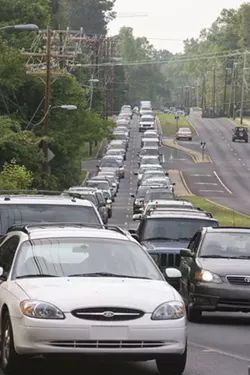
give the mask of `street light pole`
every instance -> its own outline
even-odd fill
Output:
[[[242,88],[241,99],[240,116],[240,123],[242,126],[243,122],[243,118],[244,104],[245,87],[245,82],[246,66],[246,61],[247,53],[245,50],[244,57],[243,69],[242,78]]]
[[[46,58],[46,73],[45,94],[45,109],[44,107],[45,112],[44,125],[44,137],[48,137],[49,124],[49,120],[50,98],[50,90],[51,78],[50,80],[51,66],[51,29],[48,25],[47,32],[47,37]],[[43,144],[44,160],[44,171],[45,173],[49,173],[48,155],[48,144],[47,140],[44,140]]]

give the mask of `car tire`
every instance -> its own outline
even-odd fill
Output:
[[[201,318],[202,314],[202,311],[197,309],[195,309],[189,304],[187,307],[187,317],[188,321],[193,322],[199,322]]]
[[[4,374],[20,374],[20,369],[22,366],[25,371],[24,365],[28,362],[28,357],[18,355],[15,350],[14,344],[13,331],[10,317],[8,312],[6,312],[3,317],[1,332],[1,368]]]
[[[248,143],[248,140],[245,140],[245,143]]]
[[[232,138],[232,142],[235,142],[235,140],[236,139]]]
[[[189,138],[189,141],[192,141],[192,138]]]
[[[179,375],[183,374],[184,371],[186,366],[187,356],[187,345],[186,343],[185,351],[180,355],[178,354],[166,355],[164,359],[157,359],[156,362],[157,367],[158,371],[161,375],[167,375],[165,374],[172,375]]]
[[[109,219],[112,218],[112,211],[109,211],[108,216]]]

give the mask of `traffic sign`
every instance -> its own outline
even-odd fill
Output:
[[[47,156],[48,158],[48,162],[52,161],[55,156],[55,154],[48,148]]]
[[[206,145],[206,142],[202,142],[200,143],[201,145],[201,149],[205,149]]]

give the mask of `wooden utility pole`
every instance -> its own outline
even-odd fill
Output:
[[[237,63],[234,63],[234,76],[233,93],[233,118],[235,121],[236,113],[236,96],[237,80]]]
[[[216,97],[216,65],[214,65],[213,68],[213,86],[212,99],[212,103],[213,117],[215,117]]]
[[[46,72],[45,93],[45,105],[44,112],[45,110],[44,123],[44,136],[48,138],[49,126],[49,116],[50,102],[51,80],[51,29],[49,26],[47,29],[47,36],[46,57]],[[48,152],[48,143],[46,139],[43,143],[44,155],[44,172],[49,173]]]
[[[241,126],[243,124],[243,120],[244,104],[245,88],[245,81],[246,67],[246,63],[247,53],[245,50],[244,57],[243,67],[242,80],[242,88],[241,99],[240,116],[240,122]]]
[[[227,87],[228,73],[228,69],[226,66],[225,71],[224,87],[223,107],[223,115],[225,116],[226,111],[226,107],[227,91]]]

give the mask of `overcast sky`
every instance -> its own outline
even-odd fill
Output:
[[[245,1],[239,0],[211,0],[207,1],[201,0],[175,0],[171,1],[167,0],[116,0],[115,10],[118,14],[117,20],[112,21],[109,25],[109,35],[117,34],[122,26],[128,26],[133,28],[135,36],[146,36],[153,45],[158,49],[167,49],[173,53],[182,52],[183,48],[183,40],[187,38],[198,37],[199,33],[202,28],[210,27],[219,15],[223,8],[237,8]],[[146,13],[148,17],[132,17],[137,13]],[[119,17],[119,13],[121,15],[131,15],[131,17]]]

